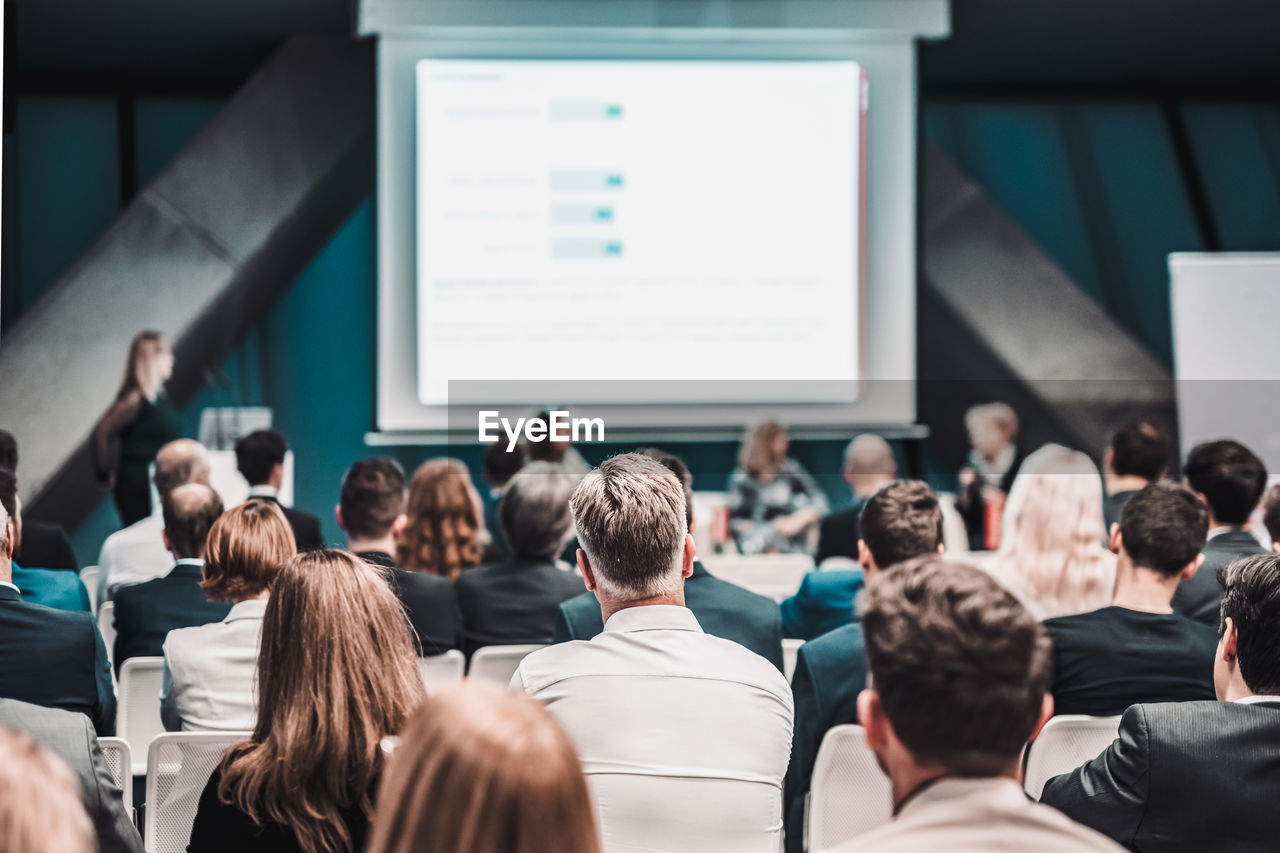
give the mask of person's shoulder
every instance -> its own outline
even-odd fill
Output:
[[[697,597],[711,596],[733,608],[765,615],[777,614],[778,604],[772,599],[717,577],[708,573],[695,579],[686,580],[686,598],[692,594]]]
[[[0,725],[25,730],[41,741],[41,735],[48,733],[78,733],[84,730],[89,723],[88,718],[82,713],[38,705],[11,698],[0,698]]]
[[[1108,607],[1090,611],[1045,619],[1043,623],[1046,630],[1052,635],[1058,634],[1065,635],[1078,633],[1082,631],[1087,632],[1097,625],[1112,621],[1116,618],[1115,608]]]
[[[842,654],[849,650],[861,650],[865,642],[861,625],[857,621],[836,628],[805,643],[801,647],[801,652],[806,653],[810,656],[821,654]]]
[[[798,596],[814,596],[819,597],[839,592],[855,591],[863,585],[863,575],[861,569],[833,569],[831,570],[816,570],[808,572],[803,576]]]

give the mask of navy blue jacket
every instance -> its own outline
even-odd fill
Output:
[[[230,602],[209,602],[199,585],[202,575],[201,566],[185,563],[176,565],[166,576],[142,583],[119,588],[115,595],[114,622],[117,634],[114,648],[113,661],[117,672],[129,657],[162,656],[164,639],[171,630],[217,622],[225,618],[231,607]]]
[[[864,583],[861,569],[845,570],[814,571],[806,574],[797,593],[780,603],[783,637],[811,640],[855,620],[854,602]]]

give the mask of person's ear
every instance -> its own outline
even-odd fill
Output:
[[[878,693],[870,688],[861,691],[858,695],[856,704],[858,722],[866,732],[868,746],[875,752],[880,753],[888,746],[891,728],[883,710]]]
[[[1222,660],[1229,665],[1233,665],[1237,662],[1238,650],[1238,631],[1234,621],[1231,617],[1226,617],[1223,628],[1223,632],[1219,647]]]
[[[937,548],[937,553],[940,557],[944,555],[946,550],[945,543],[940,541]]]
[[[1272,543],[1272,549],[1274,553],[1280,554],[1280,540],[1274,540]]]
[[[397,541],[402,539],[408,524],[408,518],[406,514],[400,513],[392,523],[390,530],[390,534],[393,539]]]
[[[16,526],[11,516],[6,522],[6,533],[3,545],[3,555],[5,560],[11,560],[15,549],[16,531]]]
[[[1103,470],[1107,473],[1114,473],[1114,469],[1113,465],[1114,459],[1114,451],[1112,447],[1108,447],[1104,449],[1103,462]]]
[[[576,549],[576,559],[579,570],[582,575],[587,590],[594,592],[597,588],[597,583],[590,565],[588,556],[583,548]]]
[[[1179,576],[1179,582],[1184,582],[1193,578],[1204,561],[1204,554],[1198,554],[1182,571]]]
[[[692,534],[686,534],[684,544],[682,559],[682,577],[686,579],[692,576],[694,562],[696,555],[696,546]]]
[[[1034,741],[1039,735],[1043,728],[1054,715],[1055,706],[1053,697],[1050,693],[1046,692],[1043,697],[1039,717],[1028,739],[1030,741]]]
[[[1123,542],[1119,522],[1113,522],[1111,526],[1109,546],[1112,553],[1118,555],[1123,546]]]
[[[339,528],[345,531],[345,526],[343,520],[343,516],[340,504],[335,504],[334,509],[334,514],[335,520]]]
[[[171,542],[166,529],[162,529],[162,537],[166,552],[172,552],[172,547]]]
[[[876,568],[875,563],[870,550],[863,539],[858,539],[858,561],[866,575],[874,572]]]
[[[688,529],[688,533],[693,535],[696,525],[697,516],[691,509],[690,514],[690,519]]]

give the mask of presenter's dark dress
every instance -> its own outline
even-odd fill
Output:
[[[114,498],[123,526],[128,526],[148,516],[151,511],[148,469],[159,449],[169,442],[181,437],[179,417],[167,395],[160,393],[154,402],[136,394],[136,402],[118,401],[95,429],[94,447],[99,476],[104,479],[115,469]],[[118,452],[114,466],[110,464],[112,436],[118,441]]]

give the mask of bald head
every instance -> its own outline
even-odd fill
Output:
[[[177,559],[202,557],[208,533],[224,509],[218,494],[206,484],[190,483],[173,488],[163,503],[164,533],[170,550]]]
[[[890,445],[880,436],[868,433],[857,436],[847,447],[845,452],[844,477],[858,497],[867,497],[876,492],[882,485],[896,478],[896,465]]]
[[[156,456],[154,481],[162,502],[170,492],[180,486],[191,483],[209,484],[210,465],[207,451],[201,443],[191,439],[179,439],[162,446]]]

